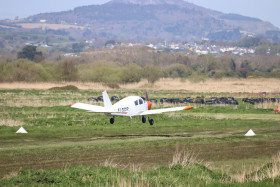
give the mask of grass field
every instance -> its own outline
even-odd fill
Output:
[[[233,96],[240,102],[240,106],[218,105],[213,106],[199,105],[194,105],[194,110],[154,115],[155,125],[143,124],[140,117],[130,118],[117,118],[114,125],[109,124],[109,117],[99,114],[92,114],[70,108],[70,104],[77,101],[86,102],[88,97],[101,95],[101,91],[50,91],[45,89],[37,90],[23,90],[1,89],[0,91],[0,186],[15,185],[51,185],[122,186],[202,186],[206,185],[215,186],[268,186],[280,184],[280,158],[279,154],[280,140],[280,115],[276,115],[274,111],[280,104],[255,106],[241,102],[241,97],[257,96],[257,93],[235,92],[191,92],[191,90],[180,90],[156,89],[150,88],[150,98],[158,99],[164,97],[173,98],[223,96]],[[110,96],[124,97],[128,95],[145,95],[145,89],[139,89],[113,90],[108,91]],[[250,128],[258,135],[254,137],[243,137]],[[15,134],[21,125],[27,130],[29,134]],[[166,107],[167,105],[157,105],[153,107]],[[274,91],[272,95],[278,95]]]

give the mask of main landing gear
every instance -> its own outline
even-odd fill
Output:
[[[146,123],[146,117],[144,116],[142,116],[142,123]]]
[[[153,119],[149,119],[150,126],[151,125],[155,124],[154,123],[154,120]]]
[[[154,120],[149,118],[148,116],[149,119],[148,120],[150,125],[153,125],[154,124]],[[142,116],[142,123],[146,123],[146,117],[144,116]]]
[[[115,121],[113,117],[111,118],[110,119],[110,123],[113,124],[114,124],[114,120]]]
[[[147,120],[145,116],[142,116],[142,123],[146,123]],[[111,119],[110,117],[110,124],[114,124],[115,120],[113,116]],[[154,124],[154,120],[152,119],[148,119],[150,125],[153,125]]]

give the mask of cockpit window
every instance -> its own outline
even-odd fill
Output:
[[[138,100],[135,101],[135,106],[139,105],[138,104]]]
[[[140,106],[142,103],[143,105],[143,100],[141,99],[139,99]]]

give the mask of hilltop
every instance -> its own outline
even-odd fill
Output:
[[[268,22],[258,19],[235,14],[228,14],[204,8],[182,0],[145,0],[141,1],[133,0],[114,0],[102,5],[94,5],[78,7],[73,10],[51,13],[45,13],[32,16],[24,20],[24,22],[39,23],[43,21],[50,24],[64,24],[86,27],[88,29],[81,31],[83,36],[90,36],[110,38],[115,38],[125,40],[132,39],[145,41],[150,39],[173,40],[195,41],[204,38],[208,38],[211,40],[222,40],[235,41],[240,39],[245,36],[264,35],[273,31],[274,34],[279,35],[279,29]]]

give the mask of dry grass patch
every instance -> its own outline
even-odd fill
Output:
[[[219,79],[221,80],[214,79],[208,79],[202,82],[193,82],[189,80],[182,81],[181,79],[162,78],[154,84],[149,84],[147,80],[143,80],[138,83],[124,84],[119,85],[119,89],[132,89],[141,90],[145,89],[152,90],[183,90],[191,92],[204,93],[236,93],[245,92],[249,93],[254,94],[265,92],[270,93],[280,93],[279,79],[270,78],[252,79]],[[66,86],[70,84],[75,86],[81,90],[94,90],[98,91],[109,90],[115,89],[107,85],[102,83],[84,82],[66,82],[44,83],[28,83],[14,82],[12,83],[0,83],[0,89],[21,89],[28,90],[32,89],[41,90],[45,90],[49,89],[53,87],[57,87]]]
[[[263,103],[262,103],[254,105],[255,108],[258,109],[267,109],[280,110],[280,103],[274,102],[276,103],[269,102],[265,102]]]
[[[10,126],[8,127],[23,126],[24,124],[24,122],[12,120],[10,119],[0,119],[0,126]]]
[[[219,80],[213,79],[208,79],[203,82],[196,83],[190,82],[192,81],[187,80],[184,82],[180,81],[180,79],[161,79],[160,81],[156,82],[156,85],[158,85],[160,90],[161,89],[166,90],[166,89],[175,90],[186,90],[194,92],[213,93],[231,93],[246,92],[250,93],[271,92],[275,92],[279,93],[280,89],[279,84],[279,80],[277,79],[223,79]]]
[[[3,176],[3,179],[10,179],[14,177],[17,177],[19,175],[19,171],[11,171],[11,172]]]
[[[116,163],[115,164],[114,159],[110,158],[109,158],[107,159],[106,159],[102,165],[102,166],[107,167],[111,167],[116,168],[120,165]]]
[[[64,87],[70,84],[71,85],[75,86],[80,90],[104,90],[109,88],[101,83],[79,82],[37,82],[33,83],[25,82],[13,82],[11,83],[0,83],[0,89],[11,89],[30,90],[48,90],[55,87]]]
[[[76,102],[83,102],[87,103],[88,102],[86,98],[82,99],[75,100],[72,98],[82,97],[81,93],[77,92],[53,93],[48,91],[44,91],[39,94],[41,95],[36,95],[30,94],[32,95],[25,95],[27,94],[23,92],[21,93],[5,93],[1,94],[1,99],[4,101],[0,105],[11,107],[21,107],[25,106],[38,107],[46,107],[61,106],[65,106],[70,105]]]
[[[179,165],[180,165],[184,168],[193,166],[195,164],[201,164],[202,162],[202,161],[198,159],[198,155],[193,152],[189,151],[179,151],[177,150],[173,156],[172,161],[169,165],[169,169],[171,169],[176,166]]]
[[[48,107],[61,106],[65,106],[69,105],[69,106],[74,103],[78,101],[74,100],[61,100],[57,101],[53,100],[54,101],[38,100],[8,100],[5,104],[5,106],[14,107],[21,107],[25,106],[36,107]],[[79,100],[82,102],[87,102],[87,100]]]

